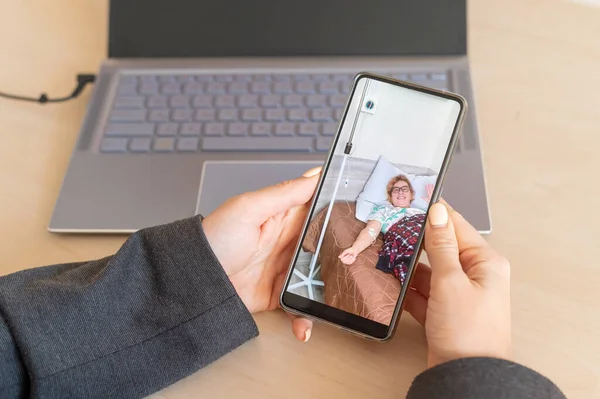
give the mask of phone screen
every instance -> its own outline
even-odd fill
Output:
[[[366,74],[357,77],[343,118],[322,174],[281,299],[287,307],[366,335],[383,339],[390,333],[390,327],[398,316],[402,300],[417,260],[429,206],[438,197],[444,173],[450,159],[466,106],[460,97],[449,94],[432,92],[383,78]]]

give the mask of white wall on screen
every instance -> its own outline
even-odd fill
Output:
[[[370,99],[377,103],[374,115],[361,111],[353,140],[353,157],[375,160],[383,156],[392,162],[429,168],[439,172],[459,110],[458,103],[426,94],[371,80],[364,102]],[[338,153],[342,152],[351,132],[354,119],[360,105],[360,100],[366,79],[360,79],[351,102],[350,108],[343,127],[336,151]]]

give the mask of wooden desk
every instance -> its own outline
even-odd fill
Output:
[[[470,50],[494,225],[489,241],[512,261],[515,359],[538,370],[554,380],[572,398],[600,397],[600,310],[599,186],[594,172],[600,171],[600,92],[600,9],[558,0],[470,0]],[[316,326],[309,344],[294,342],[286,317],[277,312],[256,317],[262,336],[201,371],[153,396],[157,398],[235,397],[256,398],[276,397],[297,398],[398,398],[404,394],[413,377],[425,367],[425,341],[422,329],[406,316],[395,340],[385,345],[369,343],[324,326]],[[86,90],[82,98],[59,105],[37,105],[0,99],[0,275],[40,265],[97,258],[114,252],[124,240],[124,236],[66,236],[49,234],[46,229],[91,91]],[[2,0],[0,4],[0,87],[1,91],[37,95],[44,90],[56,97],[72,89],[76,72],[95,72],[106,52],[107,1],[30,0],[26,2]]]

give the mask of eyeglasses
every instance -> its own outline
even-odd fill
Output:
[[[401,191],[404,193],[408,193],[410,190],[408,186],[403,186],[401,187],[394,187],[391,191],[392,194],[396,194],[400,192]]]

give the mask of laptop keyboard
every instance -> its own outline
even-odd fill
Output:
[[[221,74],[209,75],[121,75],[117,87],[117,94],[110,110],[108,123],[100,144],[100,151],[107,153],[254,151],[328,152],[345,106],[354,74],[272,74],[238,75]],[[445,71],[430,73],[383,73],[389,76],[427,86],[447,90],[448,76]]]

